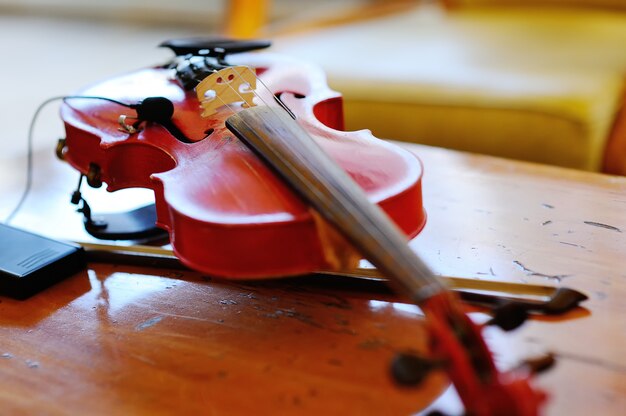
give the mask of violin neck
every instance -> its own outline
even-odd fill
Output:
[[[319,146],[314,140],[287,112],[272,107],[260,106],[242,110],[227,119],[226,125],[236,136],[256,153],[311,206],[327,221],[331,224],[368,260],[389,277],[395,289],[409,297],[412,302],[420,303],[443,291],[444,286],[410,248],[406,237],[400,230],[378,206],[370,202],[365,193]]]

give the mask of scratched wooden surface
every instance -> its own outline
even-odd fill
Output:
[[[420,390],[398,389],[387,377],[387,366],[395,351],[407,348],[422,349],[425,341],[419,311],[388,295],[363,291],[358,285],[349,289],[282,282],[234,284],[212,280],[195,273],[92,263],[87,270],[22,303],[0,297],[0,400],[3,414],[71,414],[87,410],[92,414],[118,413],[279,414],[411,414],[437,398],[436,408],[459,413],[450,390],[440,398],[446,382],[438,375],[432,376]],[[428,214],[427,229],[411,243],[437,273],[567,286],[586,292],[591,298],[580,308],[560,317],[537,317],[510,335],[491,328],[485,334],[500,367],[512,367],[522,358],[548,351],[556,353],[558,365],[535,382],[551,394],[546,415],[626,415],[626,216],[626,179],[541,166],[412,145],[425,164],[424,199]],[[67,201],[77,178],[69,169],[52,159],[51,151],[36,156],[33,192],[13,224],[58,237],[86,239],[77,216]],[[0,188],[0,218],[5,218],[19,195],[21,159],[1,165]],[[128,205],[130,199],[88,191],[89,200],[99,207]],[[485,320],[484,313],[474,314],[477,320]]]

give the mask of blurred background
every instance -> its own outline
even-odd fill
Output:
[[[24,188],[26,173],[27,133],[36,110],[41,103],[52,97],[69,94],[101,80],[144,67],[164,63],[172,57],[171,51],[157,47],[163,40],[192,36],[232,36],[238,38],[253,37],[268,34],[272,27],[305,18],[316,19],[366,3],[358,0],[344,0],[311,2],[303,0],[278,1],[180,0],[175,2],[162,0],[111,0],[100,2],[87,2],[75,0],[0,0],[0,51],[2,66],[0,70],[0,221],[4,219],[15,206]],[[34,131],[34,169],[33,192],[49,194],[50,201],[62,194],[62,212],[41,216],[38,209],[52,210],[52,206],[36,207],[28,200],[16,219],[18,225],[37,230],[37,223],[56,218],[61,224],[72,217],[63,217],[66,210],[75,220],[81,221],[65,199],[76,183],[75,172],[57,160],[53,153],[58,138],[64,137],[63,125],[58,115],[59,101],[46,105],[37,120]],[[110,200],[115,203],[111,210],[123,210],[126,200],[118,197]]]
[[[156,46],[164,40],[184,36],[223,35],[238,38],[267,38],[275,41],[273,50],[315,63],[324,68],[332,88],[343,93],[347,130],[370,128],[377,137],[425,144],[592,171],[626,175],[626,113],[624,109],[626,65],[626,0],[315,0],[177,0],[109,0],[105,2],[86,2],[75,0],[0,0],[0,52],[3,64],[0,74],[0,145],[0,191],[4,206],[12,205],[6,189],[23,183],[27,128],[38,105],[49,97],[68,94],[106,77],[167,61],[172,53]],[[44,109],[35,129],[35,152],[49,152],[63,132],[56,103]]]
[[[310,2],[305,0],[260,1],[196,0],[167,1],[163,0],[109,0],[101,2],[87,2],[76,0],[0,0],[0,52],[3,64],[0,80],[0,90],[3,96],[0,114],[0,141],[3,145],[0,160],[12,158],[25,153],[25,136],[29,122],[37,106],[47,98],[58,95],[68,94],[96,81],[120,73],[163,62],[171,57],[171,52],[156,47],[164,40],[179,37],[205,35],[231,35],[235,37],[252,37],[270,32],[270,27],[305,18],[318,18],[368,2],[356,0],[343,0]],[[36,148],[62,132],[54,110],[46,110],[37,124]]]

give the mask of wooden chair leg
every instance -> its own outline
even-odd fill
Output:
[[[267,22],[268,10],[270,6],[270,0],[229,0],[228,6],[225,31],[227,36],[239,39],[251,38],[257,36],[260,30]]]

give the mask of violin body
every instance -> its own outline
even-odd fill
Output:
[[[96,167],[109,192],[136,186],[154,190],[158,226],[168,231],[173,249],[180,260],[189,267],[212,275],[233,278],[257,278],[294,275],[329,268],[328,231],[301,199],[225,127],[225,119],[242,107],[241,103],[221,107],[210,117],[201,117],[201,105],[194,91],[186,90],[167,67],[155,67],[140,70],[101,82],[80,91],[80,95],[108,97],[125,103],[139,103],[147,97],[165,97],[175,105],[172,122],[189,141],[184,143],[157,122],[143,122],[136,133],[120,128],[119,116],[136,117],[134,110],[103,100],[68,100],[62,105],[61,114],[66,130],[64,159],[85,175]],[[259,80],[267,89],[266,100],[272,100],[275,95],[295,114],[299,123],[309,134],[364,190],[371,202],[378,204],[409,238],[417,235],[425,224],[421,187],[422,168],[418,158],[403,149],[373,137],[369,131],[343,132],[342,97],[326,85],[325,77],[319,68],[270,54],[248,53],[231,57],[234,62],[255,68]]]

